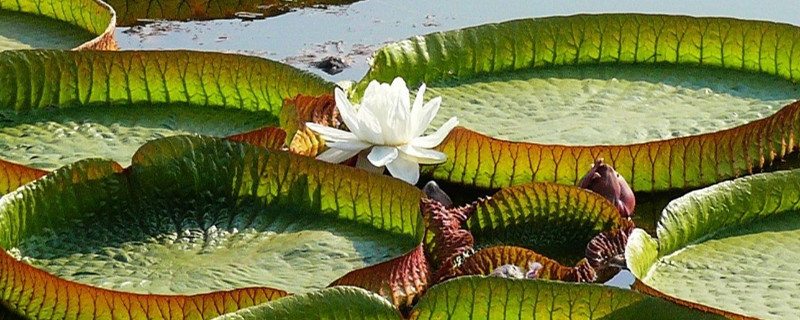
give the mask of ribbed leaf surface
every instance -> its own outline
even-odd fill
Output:
[[[786,24],[719,18],[629,14],[609,14],[543,18],[519,20],[415,37],[385,46],[376,54],[371,71],[357,86],[356,93],[360,94],[371,79],[389,83],[397,75],[414,85],[424,82],[430,87],[453,87],[489,76],[550,66],[623,63],[628,64],[647,64],[660,63],[696,65],[766,73],[794,81],[800,78],[800,28]],[[634,145],[589,147],[534,144],[500,141],[463,129],[456,129],[438,149],[448,154],[448,162],[426,169],[435,178],[468,185],[495,188],[535,181],[575,184],[595,158],[602,157],[630,182],[635,191],[656,191],[699,187],[753,172],[780,159],[799,145],[796,139],[799,104],[791,104],[773,116],[736,128],[720,132]]]
[[[794,266],[800,264],[800,256],[797,252],[800,234],[800,169],[761,174],[724,182],[692,192],[671,202],[662,213],[655,238],[640,230],[636,230],[629,239],[626,251],[626,258],[633,273],[645,284],[661,294],[757,318],[780,319],[800,317],[800,305],[795,297],[800,286]]]
[[[667,301],[631,291],[599,285],[566,283],[543,280],[516,280],[490,277],[466,276],[442,283],[431,288],[415,307],[410,318],[415,320],[422,319],[725,319],[722,317],[682,307]]]
[[[573,263],[584,256],[585,246],[591,238],[600,232],[617,228],[629,222],[623,220],[616,209],[608,200],[597,194],[577,187],[544,183],[534,183],[502,189],[487,201],[478,201],[475,212],[467,222],[468,227],[475,239],[476,247],[485,247],[493,245],[515,245],[525,247],[560,261]]]
[[[0,10],[15,11],[38,15],[66,22],[86,30],[97,37],[81,45],[76,49],[105,50],[117,50],[117,44],[114,38],[114,32],[117,16],[113,9],[103,1],[95,0],[70,0],[56,1],[34,0],[0,0]]]

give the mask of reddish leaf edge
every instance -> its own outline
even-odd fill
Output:
[[[95,308],[101,308],[104,304],[110,309],[99,312],[111,314],[122,312],[128,313],[133,317],[137,310],[148,315],[146,310],[156,310],[171,314],[180,313],[184,317],[179,319],[188,318],[194,315],[203,318],[212,318],[235,310],[223,310],[230,307],[231,301],[238,302],[247,299],[250,304],[236,305],[236,310],[269,301],[291,295],[285,291],[266,287],[251,287],[189,295],[136,294],[96,287],[60,278],[16,259],[0,247],[0,283],[3,283],[3,306],[20,316],[38,319],[35,315],[28,314],[29,305],[19,305],[23,302],[55,300],[56,304],[70,300],[66,297],[61,297],[60,292],[79,299],[82,303],[73,303],[67,304],[63,314],[80,314],[86,304],[85,298],[92,299],[91,305]],[[8,301],[7,297],[14,294],[26,297],[18,297],[16,304]],[[52,312],[66,306],[54,304]],[[45,303],[33,307],[41,308]],[[37,315],[44,310],[38,310]],[[21,287],[14,283],[21,283]],[[53,291],[46,292],[49,288]]]
[[[23,165],[0,159],[0,185],[0,195],[2,195],[10,192],[25,184],[38,179],[49,173],[49,171],[47,171]]]

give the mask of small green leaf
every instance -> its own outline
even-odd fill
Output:
[[[725,318],[682,307],[667,301],[632,291],[600,285],[567,283],[544,280],[523,280],[476,276],[466,276],[457,278],[432,287],[414,308],[410,318],[415,320],[428,319],[723,319]]]
[[[338,286],[300,295],[292,296],[257,306],[244,309],[234,313],[215,318],[215,320],[265,320],[296,319],[365,320],[399,320],[403,319],[398,310],[387,300],[373,293],[357,287]]]
[[[475,212],[467,222],[468,227],[475,239],[476,247],[485,247],[495,245],[515,245],[528,248],[564,263],[572,264],[584,257],[586,245],[592,237],[601,232],[617,228],[626,223],[612,204],[600,195],[577,187],[545,183],[533,183],[501,189],[487,201],[477,201]]]
[[[113,35],[117,17],[115,11],[105,2],[93,0],[66,0],[56,1],[30,0],[0,0],[0,28],[0,51],[9,48],[2,44],[4,36],[8,35],[26,42],[30,42],[32,37],[41,37],[50,34],[64,34],[65,30],[74,35],[79,42],[70,43],[69,46],[61,49],[71,49],[75,47],[79,49],[106,50],[117,50],[117,45]],[[43,21],[26,21],[25,24],[34,23],[37,27],[26,30],[18,29],[19,24],[7,26],[4,23],[23,20],[38,19]],[[62,26],[60,31],[48,30],[48,26],[59,24],[57,20],[72,26]],[[54,48],[52,43],[39,43],[47,48]],[[14,12],[31,14],[29,16],[13,14]],[[60,42],[64,39],[55,39],[56,42]]]

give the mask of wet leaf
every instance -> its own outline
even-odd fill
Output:
[[[268,288],[249,288],[204,294],[167,296],[125,293],[103,289],[64,280],[20,262],[7,254],[4,250],[0,250],[0,280],[3,284],[2,289],[3,303],[0,312],[18,312],[26,316],[25,319],[77,319],[77,314],[94,315],[93,318],[118,318],[141,319],[165,318],[176,319],[208,319],[246,307],[256,305],[286,296],[287,292]]]

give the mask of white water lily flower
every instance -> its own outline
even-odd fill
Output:
[[[350,132],[345,131],[309,122],[305,126],[321,135],[329,149],[316,157],[320,160],[333,163],[339,163],[359,154],[357,166],[382,173],[384,165],[393,176],[415,185],[419,178],[419,164],[435,164],[444,162],[447,158],[444,153],[430,149],[439,145],[454,127],[458,125],[457,117],[452,117],[435,132],[426,136],[422,136],[440,108],[441,97],[434,98],[423,105],[423,95],[426,89],[424,84],[420,87],[412,106],[410,102],[409,91],[404,80],[398,76],[390,85],[385,83],[381,84],[373,80],[366,89],[359,108],[354,107],[341,89],[335,88],[335,99],[337,108]]]

